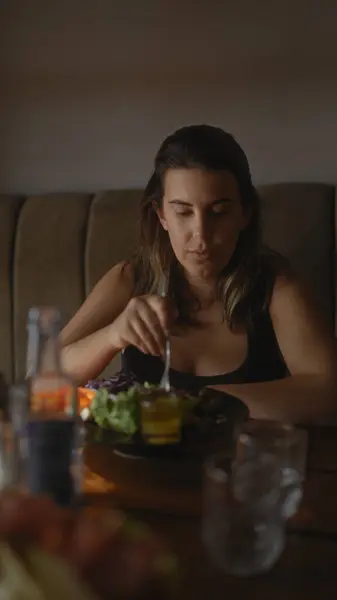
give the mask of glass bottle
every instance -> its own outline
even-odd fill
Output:
[[[27,371],[26,375],[30,385],[30,407],[32,412],[74,416],[77,416],[77,402],[76,387],[68,375],[63,372],[61,364],[61,356],[59,340],[61,321],[60,313],[56,308],[47,307],[45,308],[30,308],[28,315],[28,322]]]
[[[75,384],[62,368],[59,338],[61,319],[59,311],[51,306],[43,308],[30,308],[28,317],[27,375],[29,390],[29,407],[25,431],[27,452],[26,485],[31,493],[48,494],[58,503],[63,505],[73,504],[78,498],[82,487],[82,453],[83,425],[77,411],[77,392]]]

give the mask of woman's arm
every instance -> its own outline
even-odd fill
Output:
[[[241,399],[249,407],[252,418],[264,418],[297,422],[321,422],[336,419],[337,413],[337,353],[336,340],[326,324],[322,320],[312,299],[304,287],[297,281],[280,277],[276,282],[270,306],[270,312],[275,332],[281,352],[287,365],[290,375],[284,379],[275,381],[247,384],[233,384],[216,387]]]
[[[84,384],[90,379],[98,376],[105,367],[121,349],[118,333],[114,326],[114,322],[124,309],[132,294],[132,276],[130,268],[123,264],[118,264],[109,271],[98,283],[75,315],[62,331],[60,337],[62,348],[62,359],[65,370],[75,379],[78,384]]]

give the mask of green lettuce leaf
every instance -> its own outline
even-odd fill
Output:
[[[91,413],[96,422],[100,427],[113,429],[128,436],[132,436],[139,428],[140,419],[136,388],[132,387],[128,391],[118,393],[115,398],[111,398],[108,391],[102,388],[97,391],[91,405]]]

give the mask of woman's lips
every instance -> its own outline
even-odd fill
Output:
[[[205,262],[210,260],[211,258],[211,253],[209,252],[189,252],[189,253],[193,260],[197,261],[198,262]]]

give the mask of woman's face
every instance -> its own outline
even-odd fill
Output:
[[[207,280],[215,279],[228,263],[235,249],[240,232],[245,228],[249,220],[242,208],[237,182],[233,174],[228,171],[218,172],[207,171],[196,168],[169,169],[166,173],[164,180],[164,194],[162,207],[158,215],[162,225],[168,233],[172,247],[177,259],[183,267],[187,275]]]

